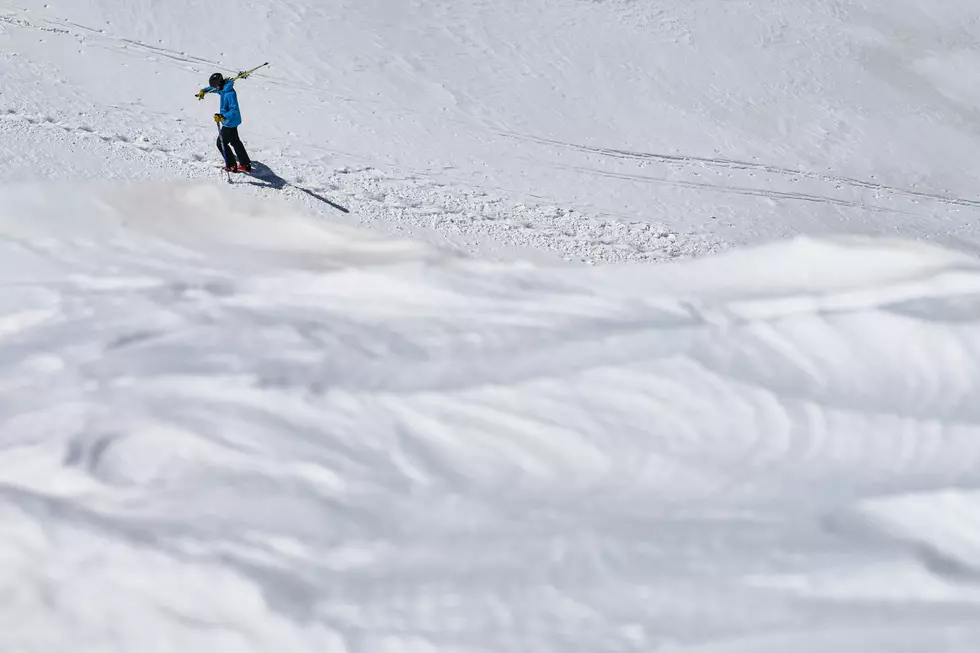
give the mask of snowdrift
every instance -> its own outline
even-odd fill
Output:
[[[974,651],[979,637],[980,521],[980,264],[973,258],[907,242],[854,239],[801,240],[693,261],[652,267],[556,268],[494,264],[459,258],[429,246],[377,237],[297,216],[275,205],[251,206],[210,186],[22,187],[1,192],[0,225],[0,649],[6,651],[582,651],[815,652]]]

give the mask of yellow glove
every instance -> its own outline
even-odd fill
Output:
[[[214,113],[214,118],[215,122],[220,124],[221,123],[225,120],[225,118],[222,114],[218,113],[216,113],[215,115]]]
[[[197,93],[197,97],[199,100],[203,100],[207,92],[206,90],[202,89]]]

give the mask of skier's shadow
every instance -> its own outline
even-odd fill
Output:
[[[293,188],[306,194],[344,213],[349,213],[348,209],[308,189],[291,183],[280,177],[266,165],[260,162],[252,161],[252,171],[249,176],[259,181],[247,181],[248,184],[264,188],[272,188],[277,190],[281,190],[287,187]]]

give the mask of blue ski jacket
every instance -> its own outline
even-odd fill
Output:
[[[206,92],[214,92],[220,94],[220,105],[219,112],[225,119],[222,124],[223,127],[231,128],[235,128],[242,124],[242,118],[237,96],[234,86],[234,81],[229,78],[221,89],[210,87],[203,89]]]

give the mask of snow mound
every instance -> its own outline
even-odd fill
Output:
[[[899,241],[808,239],[658,267],[554,268],[464,260],[423,244],[372,237],[193,184],[118,188],[69,186],[5,189],[0,198],[0,616],[0,650],[17,651],[178,651],[583,651],[973,651],[980,632],[975,610],[980,593],[976,571],[980,528],[973,489],[980,483],[980,266],[973,258]],[[920,553],[923,543],[944,554],[945,566]],[[960,497],[931,503],[916,496]]]

